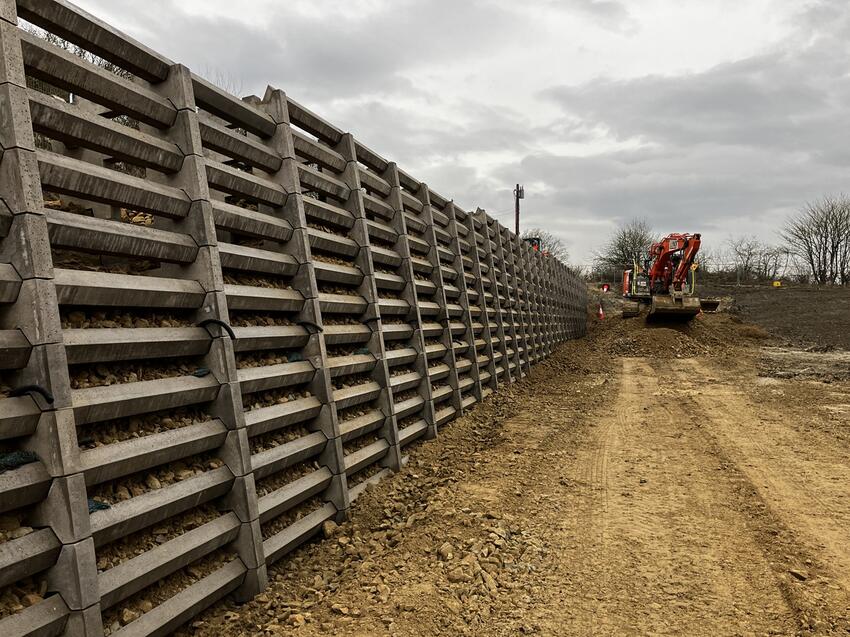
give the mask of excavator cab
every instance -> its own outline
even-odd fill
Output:
[[[623,280],[623,292],[624,300],[622,313],[624,317],[632,317],[640,314],[641,304],[648,304],[651,300],[650,280],[644,269],[639,266],[637,261],[633,261],[633,268],[624,271]]]

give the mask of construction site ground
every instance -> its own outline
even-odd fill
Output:
[[[181,632],[207,636],[270,635],[430,636],[435,635],[847,635],[850,629],[850,370],[846,351],[785,340],[728,312],[700,316],[688,326],[649,326],[641,319],[620,319],[614,306],[584,339],[565,344],[520,383],[502,391],[441,430],[438,438],[411,448],[406,468],[362,494],[348,523],[326,527],[324,535],[270,569],[271,587],[246,605],[218,604]]]

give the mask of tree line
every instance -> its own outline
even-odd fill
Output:
[[[826,197],[807,204],[795,215],[786,220],[779,234],[779,242],[772,244],[750,236],[731,236],[720,246],[703,246],[698,261],[702,277],[720,281],[741,283],[783,279],[820,285],[850,285],[850,196],[839,195]],[[634,262],[641,263],[652,244],[659,240],[664,233],[655,232],[647,221],[638,219],[619,227],[595,256],[591,276],[595,279],[618,279],[624,269],[631,268]]]

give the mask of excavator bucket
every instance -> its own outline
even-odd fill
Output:
[[[720,304],[720,299],[707,299],[704,298],[700,299],[700,308],[705,312],[716,312]]]
[[[687,320],[697,315],[701,311],[700,300],[695,297],[684,296],[678,298],[671,296],[663,296],[659,295],[652,298],[649,317],[678,317]]]
[[[640,313],[640,303],[636,301],[624,301],[622,307],[622,318],[628,318],[638,316]]]

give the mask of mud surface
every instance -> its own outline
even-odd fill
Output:
[[[730,304],[743,320],[761,325],[771,333],[796,345],[809,346],[813,345],[837,347],[850,350],[850,287],[830,287],[816,288],[808,286],[789,286],[778,288],[766,284],[745,286],[712,286],[701,288],[700,294],[724,298],[724,307]]]
[[[823,352],[781,347],[763,331],[721,314],[701,316],[693,325],[659,328],[610,316],[585,339],[566,344],[513,389],[504,390],[441,431],[437,439],[412,448],[407,468],[366,491],[357,501],[351,521],[326,531],[326,537],[298,550],[270,570],[271,588],[247,605],[219,604],[180,633],[206,636],[265,635],[435,636],[440,635],[848,635],[850,624],[850,381],[835,377]],[[805,376],[769,373],[789,366],[812,368]]]

